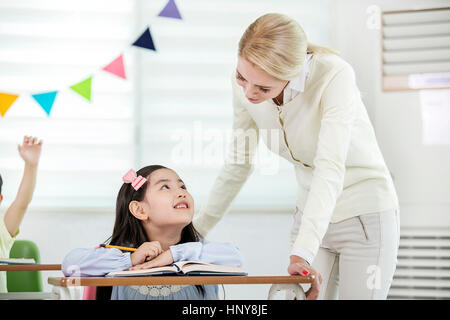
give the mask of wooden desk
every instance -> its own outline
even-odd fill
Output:
[[[0,271],[46,271],[61,270],[61,264],[0,264]],[[22,300],[26,299],[48,299],[53,298],[52,293],[46,292],[9,292],[7,293],[0,293],[0,300],[5,299],[11,299],[15,300],[18,299]]]
[[[120,277],[116,278],[96,277],[48,277],[48,283],[54,286],[52,291],[61,299],[66,299],[81,298],[80,290],[82,286],[121,286],[144,285],[190,285],[213,284],[273,284],[270,289],[269,296],[273,295],[275,291],[289,288],[289,286],[298,292],[298,296],[304,297],[304,292],[298,284],[308,284],[313,282],[314,278],[310,276],[155,276],[151,277]]]
[[[313,278],[304,276],[155,276],[151,277],[119,277],[115,278],[97,277],[48,277],[48,284],[64,287],[75,286],[120,286],[143,285],[189,285],[212,284],[281,284],[302,283],[307,284],[313,282]]]
[[[57,270],[61,270],[61,264],[0,264],[0,271],[46,271]]]

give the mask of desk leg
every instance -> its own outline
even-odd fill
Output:
[[[275,300],[275,294],[280,291],[286,291],[286,295],[289,293],[293,293],[293,297],[295,297],[297,301],[298,300],[306,300],[306,296],[304,291],[300,284],[272,284],[272,285],[269,291],[268,298],[270,300]]]
[[[81,292],[82,287],[71,287],[53,286],[52,291],[52,299],[57,300],[81,300],[82,297]]]

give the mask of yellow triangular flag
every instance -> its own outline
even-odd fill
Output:
[[[10,94],[4,93],[0,93],[0,113],[2,117],[3,117],[11,106],[19,96],[19,95]]]

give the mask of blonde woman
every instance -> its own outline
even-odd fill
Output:
[[[194,221],[195,228],[204,236],[222,217],[252,171],[252,159],[257,143],[246,143],[245,136],[252,132],[259,133],[269,148],[293,164],[298,184],[298,191],[291,235],[289,274],[316,274],[316,280],[307,291],[307,299],[386,299],[395,269],[399,242],[399,205],[393,182],[377,143],[375,134],[356,84],[353,68],[333,50],[309,44],[305,33],[297,22],[282,14],[266,14],[257,19],[246,30],[239,41],[238,62],[232,78],[234,118],[233,128],[235,133],[229,156],[218,176],[207,201]],[[280,133],[278,139],[268,139],[269,134],[262,135],[260,130],[275,130]],[[255,250],[264,253],[255,240]]]

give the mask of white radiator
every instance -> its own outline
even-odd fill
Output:
[[[393,282],[388,295],[388,299],[450,299],[450,229],[415,228],[407,229],[401,231],[401,236],[398,257],[398,262]]]

